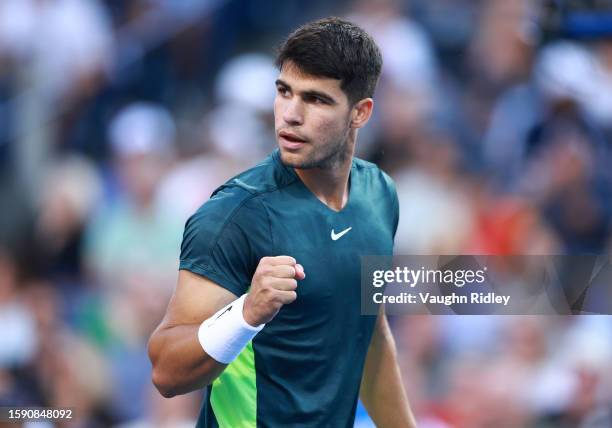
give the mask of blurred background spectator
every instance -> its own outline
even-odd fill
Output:
[[[371,32],[381,47],[385,62],[372,123],[361,134],[357,154],[377,163],[397,181],[401,215],[396,240],[397,254],[610,254],[612,239],[612,5],[609,1],[517,0],[357,0],[327,1],[184,0],[4,0],[0,2],[0,320],[0,405],[70,406],[76,409],[72,426],[139,428],[193,426],[199,409],[201,392],[165,400],[152,388],[145,342],[161,317],[174,286],[184,220],[222,183],[273,150],[274,47],[297,25],[332,13],[355,21]],[[409,316],[392,318],[404,381],[422,428],[612,427],[612,321],[609,317],[461,316]],[[373,426],[361,406],[355,426]]]

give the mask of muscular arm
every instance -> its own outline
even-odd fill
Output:
[[[150,338],[148,349],[153,368],[152,376],[154,385],[165,398],[189,392],[203,387],[211,383],[227,366],[218,362],[206,354],[198,340],[198,330],[202,322],[210,317],[221,308],[227,305],[237,298],[234,294],[205,278],[185,270],[180,270],[177,286],[169,304],[165,317]]]
[[[376,325],[366,359],[360,390],[360,397],[369,414],[378,427],[387,428],[416,428],[416,423],[411,411],[409,403],[402,385],[399,367],[397,363],[395,344],[384,313],[381,309]]]
[[[181,269],[175,292],[170,301],[165,317],[153,334],[149,342],[149,354],[153,367],[153,382],[163,396],[168,397],[189,392],[203,387],[209,384],[227,367],[206,354],[198,340],[198,331],[202,322],[214,315],[217,311],[235,300],[237,296],[206,278]],[[244,302],[243,313],[244,321],[255,327],[266,323],[275,316],[283,305],[293,302],[296,298],[297,281],[305,277],[304,269],[294,258],[285,256],[265,257],[261,259],[253,276],[248,295]]]

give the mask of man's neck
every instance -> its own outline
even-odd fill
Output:
[[[335,211],[339,211],[343,209],[348,202],[349,194],[349,179],[354,153],[356,135],[352,132],[349,138],[353,139],[347,146],[347,153],[344,153],[341,160],[332,164],[328,168],[294,169],[296,173],[304,184],[317,198],[331,209]]]

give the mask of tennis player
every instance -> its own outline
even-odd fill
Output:
[[[187,222],[182,243],[178,284],[163,320],[150,339],[149,352],[153,367],[153,383],[166,398],[206,387],[207,392],[198,422],[198,427],[352,427],[359,396],[378,427],[408,427],[416,426],[400,378],[394,342],[383,311],[377,317],[360,315],[360,255],[391,255],[399,215],[396,191],[390,178],[374,165],[354,157],[358,132],[371,118],[374,103],[372,99],[382,66],[381,53],[372,38],[357,25],[335,18],[327,18],[304,25],[291,34],[280,49],[277,60],[280,72],[277,80],[274,113],[278,149],[264,161],[223,184]]]

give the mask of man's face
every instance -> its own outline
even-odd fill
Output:
[[[350,107],[347,95],[340,89],[340,80],[303,74],[292,62],[286,62],[283,66],[279,77],[276,83],[277,91],[274,105],[275,131],[282,162],[288,166],[301,169],[316,168],[328,168],[340,162],[347,154],[347,144],[350,127]]]

